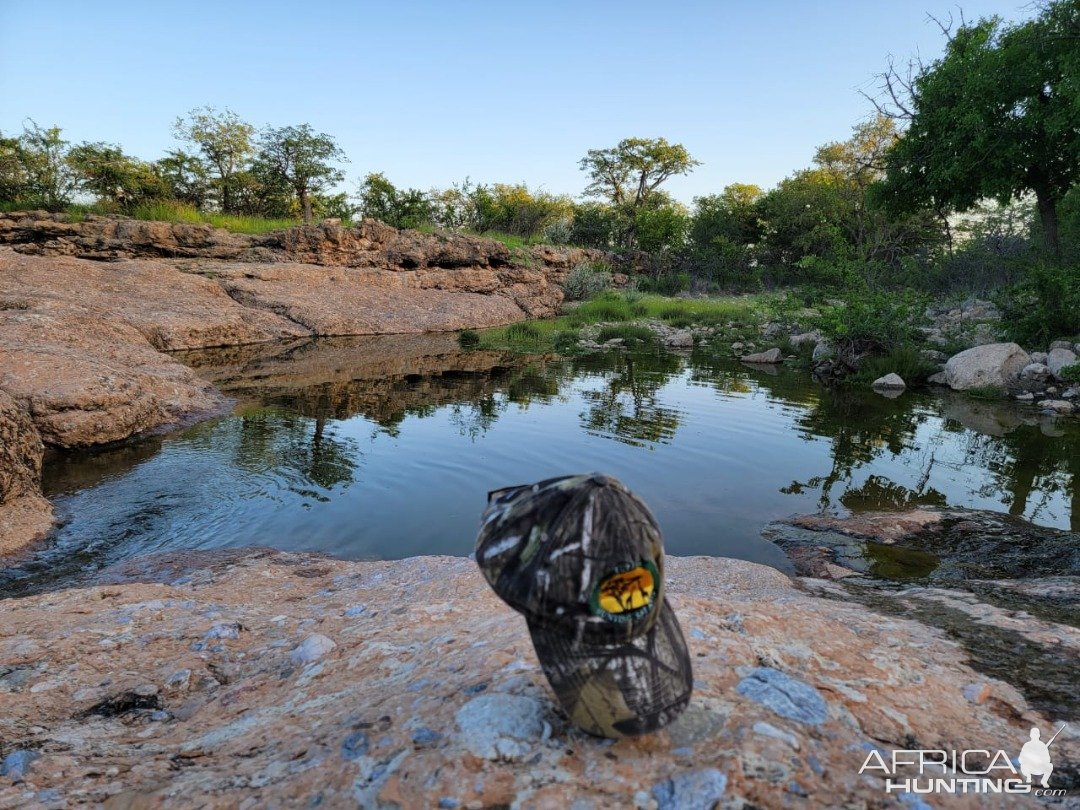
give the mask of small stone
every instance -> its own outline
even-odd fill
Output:
[[[702,770],[685,772],[654,786],[651,792],[659,810],[711,810],[722,797],[726,788],[727,775],[716,769],[708,768]]]
[[[906,388],[906,383],[897,373],[890,373],[873,381],[872,388],[877,389],[891,389],[893,390]]]
[[[369,749],[369,736],[363,731],[356,731],[349,734],[343,741],[340,748],[342,758],[349,760],[354,760],[366,754]]]
[[[435,745],[443,738],[443,734],[439,732],[426,727],[423,727],[414,731],[411,735],[412,743],[418,747],[429,747]]]
[[[6,776],[16,783],[22,782],[31,764],[41,756],[38,752],[27,749],[17,749],[6,755],[0,765],[0,776]]]
[[[1048,354],[1045,352],[1032,352],[1028,355],[1031,359],[1032,363],[1045,364],[1048,357]]]
[[[813,725],[817,725],[827,720],[827,704],[819,691],[811,685],[770,667],[757,667],[737,685],[736,692],[765,706],[780,715],[792,720]]]
[[[964,696],[968,701],[977,705],[983,704],[991,695],[991,689],[989,683],[973,683],[969,684],[963,688],[962,692]]]
[[[157,695],[159,691],[157,686],[153,684],[147,683],[135,687],[132,691],[135,695],[142,697],[151,697]]]
[[[190,669],[185,668],[176,671],[169,676],[165,683],[165,689],[168,691],[186,691],[189,686],[192,673]]]
[[[308,637],[289,654],[294,664],[306,664],[316,661],[324,656],[337,646],[331,639],[324,635],[316,634]]]
[[[472,699],[456,712],[455,719],[460,730],[459,739],[469,751],[478,757],[494,761],[514,761],[523,759],[531,753],[533,744],[542,740],[546,731],[550,732],[550,725],[545,720],[546,711],[542,703],[532,698],[500,693],[482,695]]]
[[[929,376],[927,382],[934,385],[944,386],[948,385],[948,379],[946,373],[942,371]]]
[[[350,618],[362,615],[366,610],[366,605],[360,604],[352,605],[346,608],[343,615]]]
[[[1026,402],[1030,402],[1034,400],[1034,394],[1030,392],[1023,392],[1015,396],[1015,400]]]
[[[786,731],[780,729],[766,722],[761,721],[754,724],[753,729],[755,733],[781,740],[795,750],[800,750],[800,744],[797,738],[792,734]]]

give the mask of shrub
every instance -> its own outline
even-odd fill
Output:
[[[643,276],[638,278],[638,286],[641,291],[665,295],[671,295],[688,290],[691,282],[690,275],[684,271],[680,273],[667,273],[656,276]]]
[[[457,340],[460,347],[465,350],[469,350],[478,347],[481,341],[479,333],[471,329],[464,329],[459,332],[457,336]]]
[[[580,338],[580,334],[577,330],[569,329],[555,332],[552,342],[554,347],[557,352],[566,353],[575,349]]]
[[[563,285],[568,300],[583,300],[593,297],[611,286],[611,271],[607,266],[597,263],[586,262],[577,265],[568,274]]]
[[[1075,268],[1039,263],[1031,265],[1023,280],[1003,290],[995,299],[1002,315],[1002,322],[1008,336],[1022,345],[1043,346],[1059,336],[1080,333],[1080,275]]]
[[[1075,383],[1080,383],[1080,363],[1076,363],[1062,368],[1059,375],[1063,381]]]
[[[925,321],[926,298],[913,291],[873,291],[857,287],[845,293],[840,304],[826,309],[816,320],[816,326],[841,356],[849,359],[868,354],[884,354],[899,346],[920,341],[922,336],[918,329]]]

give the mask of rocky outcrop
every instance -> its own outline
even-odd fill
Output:
[[[595,740],[568,726],[540,671],[523,621],[494,596],[470,560],[444,557],[365,563],[251,550],[137,559],[107,573],[97,585],[8,601],[0,634],[0,730],[10,777],[0,780],[0,807],[110,802],[110,807],[552,807],[838,806],[906,806],[876,772],[858,773],[870,752],[912,748],[1018,750],[1033,725],[1048,730],[1052,723],[1008,683],[973,670],[961,649],[927,625],[804,593],[782,573],[753,563],[713,558],[669,558],[667,591],[685,631],[694,663],[694,695],[688,710],[667,729],[641,739]],[[950,796],[956,807],[1012,807],[1012,795]],[[1076,736],[1066,731],[1055,744],[1055,762],[1080,762]],[[1071,778],[1067,765],[1053,777],[1055,788]]]
[[[43,536],[52,525],[52,507],[39,491],[43,450],[41,438],[27,412],[8,395],[0,390],[0,558],[29,544]]]
[[[302,337],[447,331],[494,326],[555,313],[564,298],[559,282],[579,262],[613,259],[598,251],[542,246],[513,252],[499,241],[466,236],[398,230],[369,219],[350,229],[331,224],[298,227],[261,235],[239,235],[205,225],[93,217],[74,223],[64,214],[23,212],[0,214],[0,253],[0,389],[21,404],[46,444],[67,448],[112,442],[218,412],[227,401],[207,383],[162,352],[239,345]],[[0,476],[14,475],[7,460],[0,458]]]
[[[850,516],[806,515],[768,525],[763,535],[782,547],[811,591],[935,625],[965,647],[977,669],[1010,681],[1037,705],[1057,716],[1077,716],[1080,704],[1075,688],[1075,662],[1080,654],[1080,534],[1037,526],[1015,517],[980,510],[923,508],[910,511],[854,514]]]
[[[945,366],[946,383],[954,390],[967,390],[981,388],[996,388],[1003,391],[1016,385],[1024,368],[1031,363],[1031,357],[1016,343],[995,343],[975,347],[956,354],[948,360]]]

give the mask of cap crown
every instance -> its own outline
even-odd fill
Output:
[[[531,625],[567,626],[581,642],[607,645],[635,637],[650,630],[663,603],[663,555],[660,529],[647,507],[615,478],[598,474],[561,477],[491,492],[476,547],[476,561],[498,596],[529,619]]]

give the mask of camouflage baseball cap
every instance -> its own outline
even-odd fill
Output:
[[[615,738],[654,731],[674,719],[689,703],[692,684],[690,657],[678,622],[664,594],[662,537],[658,525],[646,506],[616,479],[599,474],[562,477],[490,492],[476,547],[476,559],[488,582],[502,599],[525,616],[539,661],[560,703],[574,724],[595,735]]]

